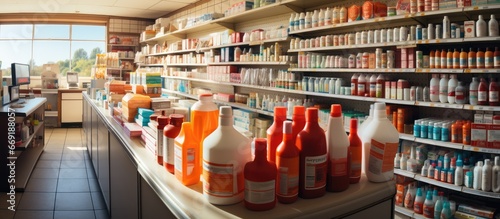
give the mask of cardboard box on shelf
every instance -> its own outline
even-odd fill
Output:
[[[481,147],[487,147],[487,133],[488,125],[484,124],[480,124],[474,123],[471,126],[471,144],[472,146]]]
[[[500,125],[493,124],[489,124],[491,125],[488,125],[487,136],[488,148],[491,148],[500,149]]]

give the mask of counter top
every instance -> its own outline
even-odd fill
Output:
[[[109,130],[115,134],[122,143],[132,159],[136,164],[139,173],[176,217],[181,218],[257,218],[261,217],[270,218],[328,218],[337,217],[352,213],[356,211],[380,202],[393,198],[395,191],[395,185],[393,181],[381,183],[370,183],[363,174],[360,183],[351,185],[348,190],[340,193],[328,193],[322,197],[314,199],[303,199],[299,198],[295,203],[289,204],[283,204],[277,203],[275,208],[271,210],[259,212],[249,210],[245,208],[243,202],[237,204],[225,206],[219,206],[210,204],[203,196],[202,191],[202,182],[192,186],[184,186],[176,179],[174,175],[167,172],[164,167],[157,164],[153,155],[143,147],[138,138],[130,138],[126,136],[121,126],[113,120],[108,111],[98,106],[95,101],[90,99],[88,95],[84,93],[84,99],[88,101],[104,121]]]
[[[19,116],[26,116],[32,113],[33,112],[47,101],[46,98],[23,98],[19,101],[15,101],[17,102],[7,104],[2,106],[2,108],[0,111],[0,113],[7,113],[12,112],[8,109],[12,109],[14,110],[16,115]],[[17,104],[21,107],[15,108],[13,107],[14,104]],[[24,103],[20,104],[20,101],[24,101]]]

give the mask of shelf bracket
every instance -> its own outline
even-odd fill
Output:
[[[216,22],[216,24],[225,28],[229,29],[234,30],[234,25],[233,23],[225,22]]]
[[[304,9],[297,6],[285,3],[283,4],[282,5],[297,13],[302,12],[304,12]]]

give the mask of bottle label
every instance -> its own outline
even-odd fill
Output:
[[[488,67],[492,67],[494,66],[494,62],[493,57],[486,57],[485,60],[485,66]]]
[[[382,91],[383,85],[381,84],[376,84],[376,97],[382,97],[383,93],[382,95]]]
[[[476,66],[476,58],[474,57],[470,57],[469,56],[468,61],[469,68],[475,68]]]
[[[288,197],[292,197],[298,194],[299,170],[299,166],[297,165],[299,162],[299,158],[298,157],[294,158],[279,158],[279,163],[277,163],[278,167],[278,189],[277,194],[281,196]]]
[[[494,67],[500,67],[500,56],[494,56]]]
[[[264,204],[272,202],[275,200],[275,186],[276,181],[272,180],[264,182],[256,182],[248,180],[245,180],[245,200],[250,203],[257,204]]]
[[[414,212],[420,214],[424,213],[423,212],[423,203],[415,203],[414,206]]]
[[[433,85],[435,86],[430,86],[430,95],[438,95],[439,93],[439,86]]]
[[[489,101],[492,102],[499,102],[499,91],[489,91]]]
[[[325,155],[316,156],[310,157],[312,156],[305,157],[305,181],[304,185],[306,190],[313,190],[325,187],[326,185],[327,160],[327,154],[323,154]]]
[[[424,217],[429,218],[434,218],[434,205],[430,204],[432,205],[424,205],[423,208],[423,213]]]
[[[447,174],[447,178],[446,182],[453,184],[454,182],[454,171],[449,171]]]
[[[203,176],[204,180],[203,187],[203,192],[210,195],[220,197],[232,197],[244,190],[244,179],[242,171],[237,172],[232,164],[224,164],[212,163],[205,160],[203,162]]]
[[[363,83],[359,83],[358,86],[358,95],[360,95],[364,96],[365,92],[365,84]]]
[[[158,129],[156,133],[157,133],[156,140],[157,138],[156,147],[156,156],[163,156],[163,129]]]
[[[457,91],[456,93],[455,91],[456,100],[459,101],[457,100],[462,100],[466,97],[464,97],[464,93],[461,91]]]
[[[330,162],[331,166],[330,171],[330,175],[335,177],[336,176],[343,176],[347,175],[348,165],[348,163],[347,158],[341,158],[339,159],[331,159]]]
[[[165,136],[163,136],[163,155],[164,163],[168,163],[169,164],[174,165],[174,154],[175,142],[174,144],[175,138],[169,138]]]
[[[487,93],[488,95],[487,91],[479,91],[478,94],[478,101],[487,101]]]
[[[479,66],[484,66],[485,62],[485,58],[483,57],[477,57],[476,64]]]
[[[467,60],[465,58],[461,58],[459,59],[460,67],[461,68],[466,68],[467,66]]]
[[[414,196],[413,198],[410,192],[408,192],[407,191],[406,196],[404,200],[404,206],[407,208],[412,208],[413,206]]]
[[[174,165],[175,171],[180,173],[181,175],[182,173],[182,147],[176,144],[174,150],[174,157],[175,155],[174,161]]]
[[[375,174],[381,174],[393,170],[394,168],[393,158],[394,158],[398,148],[399,143],[382,143],[372,139],[371,141],[369,163],[369,171]]]

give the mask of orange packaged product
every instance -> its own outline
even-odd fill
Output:
[[[386,4],[379,2],[374,2],[373,9],[373,17],[387,17],[387,10],[388,12],[387,6]]]
[[[359,6],[357,5],[353,5],[348,8],[348,14],[347,12],[348,18],[348,22],[356,21],[361,19],[360,12],[361,10]]]
[[[371,1],[365,1],[362,6],[362,11],[361,15],[363,20],[370,19],[374,17],[374,3]]]
[[[150,108],[151,104],[151,102],[150,97],[142,95],[136,94],[131,94],[129,93],[124,96],[122,100],[122,114],[123,118],[129,122],[134,122],[135,117],[138,112],[138,108]]]

